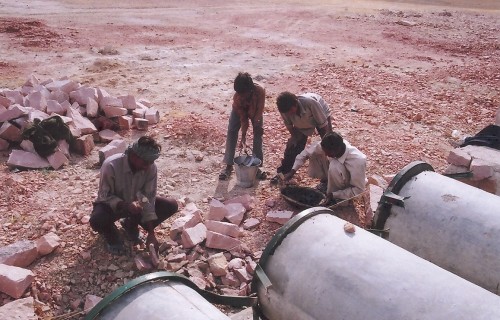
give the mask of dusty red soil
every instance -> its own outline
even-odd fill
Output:
[[[164,152],[159,161],[161,193],[181,199],[186,196],[204,210],[210,197],[225,198],[247,192],[258,198],[258,206],[249,214],[262,219],[268,209],[263,203],[268,199],[276,199],[275,209],[293,209],[280,199],[277,189],[264,182],[254,188],[244,189],[235,186],[235,181],[219,182],[217,176],[220,170],[234,77],[238,71],[247,71],[267,89],[265,121],[265,169],[272,173],[278,165],[287,136],[275,105],[275,99],[281,91],[320,93],[332,108],[334,127],[368,156],[368,174],[391,175],[414,160],[428,161],[438,172],[447,167],[446,158],[452,147],[452,130],[458,130],[465,135],[472,135],[493,121],[496,110],[500,107],[500,4],[493,0],[471,5],[465,0],[451,7],[445,2],[413,2],[351,1],[349,6],[340,1],[293,2],[279,1],[236,2],[172,1],[167,5],[160,1],[52,1],[8,1],[0,4],[0,87],[16,89],[33,73],[41,80],[66,76],[82,83],[102,87],[114,94],[127,93],[150,100],[162,113],[161,122],[148,131],[162,141]],[[53,229],[62,239],[63,247],[29,267],[38,274],[31,293],[49,306],[39,316],[45,318],[81,310],[81,300],[88,294],[104,296],[128,279],[139,276],[126,257],[114,261],[103,249],[99,239],[80,219],[89,214],[98,183],[97,148],[89,158],[74,157],[63,170],[12,172],[4,164],[0,173],[4,186],[0,204],[0,246],[24,239],[34,239]],[[244,241],[254,251],[262,250],[279,225],[263,222],[256,231],[245,234]],[[303,168],[296,181],[309,184]],[[132,131],[122,133],[126,139],[134,139],[139,133]],[[91,260],[82,259],[81,252],[91,252]],[[125,275],[111,270],[113,264],[118,265]],[[12,300],[0,294],[0,305]],[[0,161],[4,163],[10,152],[2,152]],[[168,223],[159,236],[168,237]],[[194,156],[202,154],[204,160],[197,162]]]

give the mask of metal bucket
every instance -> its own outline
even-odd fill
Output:
[[[235,171],[238,185],[247,188],[253,186],[256,180],[256,176],[259,168],[262,162],[261,160],[254,156],[246,155],[242,155],[234,158]]]
[[[333,210],[317,207],[302,211],[280,228],[264,250],[251,287],[258,297],[258,306],[253,310],[271,320],[363,320],[367,319],[376,320],[398,319],[413,320],[440,320],[444,319],[463,320],[483,320],[500,319],[500,298],[492,293],[445,270],[361,228],[356,228],[355,234],[344,232],[345,221],[335,216]]]
[[[461,277],[497,294],[500,292],[500,197],[435,172],[431,165],[418,161],[406,166],[395,176],[381,198],[377,211],[374,216],[374,229],[385,230],[382,234],[385,239]]]
[[[175,273],[167,272],[156,272],[135,279],[117,289],[98,303],[94,308],[90,310],[84,320],[134,320],[138,319],[161,320],[229,320],[231,319],[209,302],[220,304],[230,304],[234,306],[247,306],[253,304],[253,298],[247,297],[222,296],[200,289],[187,278]]]

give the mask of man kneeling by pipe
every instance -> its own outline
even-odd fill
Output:
[[[291,179],[300,167],[304,165],[307,160],[309,160],[309,168],[308,173],[310,177],[320,179],[320,183],[316,188],[325,193],[327,197],[325,204],[332,205],[339,201],[351,198],[363,192],[367,183],[366,174],[366,156],[355,147],[345,140],[336,131],[325,135],[321,141],[314,142],[303,150],[296,158],[291,171],[284,176],[284,180],[287,181]]]

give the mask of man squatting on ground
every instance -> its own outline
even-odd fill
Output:
[[[178,205],[175,199],[156,196],[157,188],[157,168],[154,162],[160,155],[161,147],[153,138],[144,135],[131,145],[124,153],[111,156],[103,162],[100,172],[100,181],[98,195],[94,205],[90,220],[90,224],[93,230],[97,232],[105,238],[107,249],[114,254],[124,254],[123,243],[119,235],[115,222],[120,218],[126,234],[129,239],[136,242],[140,242],[139,224],[148,232],[146,242],[147,248],[151,242],[158,250],[158,242],[154,230],[159,224],[177,212]]]
[[[277,174],[281,173],[284,175],[290,172],[294,163],[296,156],[302,152],[306,145],[308,137],[313,135],[316,128],[321,138],[327,133],[332,131],[331,117],[329,107],[319,94],[311,93],[307,93],[297,96],[289,92],[282,92],[277,99],[277,106],[286,127],[290,133],[290,137],[287,142],[281,166],[277,168]],[[276,175],[271,181],[271,183],[276,183],[280,180]]]
[[[234,87],[235,93],[233,97],[232,111],[230,115],[227,133],[225,153],[223,161],[227,166],[219,175],[219,180],[227,180],[232,173],[238,134],[241,127],[241,137],[239,149],[246,148],[246,136],[250,121],[251,119],[253,130],[253,154],[261,160],[261,167],[263,163],[263,114],[265,103],[265,89],[257,83],[254,83],[249,73],[244,73],[240,72],[236,77],[234,81]],[[262,180],[266,179],[266,173],[259,169],[257,173],[257,178]]]
[[[321,141],[314,142],[302,151],[296,158],[293,167],[290,172],[285,175],[285,180],[290,180],[299,168],[303,166],[306,160],[309,159],[309,175],[313,178],[317,178],[323,182],[327,182],[326,192],[327,198],[326,203],[333,204],[339,200],[349,199],[363,192],[367,183],[366,174],[366,156],[354,146],[342,138],[340,134],[333,132],[325,135]]]

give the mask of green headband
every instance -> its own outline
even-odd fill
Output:
[[[158,149],[150,146],[140,146],[138,142],[137,141],[133,143],[131,147],[129,147],[135,154],[143,160],[149,162],[153,162],[157,159],[159,158],[160,154]]]

